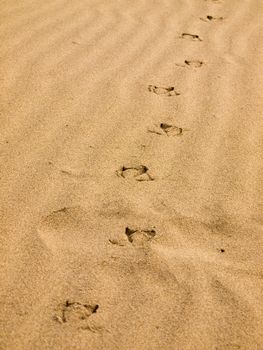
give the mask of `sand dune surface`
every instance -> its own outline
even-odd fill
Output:
[[[213,350],[263,350],[263,235],[262,40],[262,23],[263,3],[258,0],[73,0],[0,0],[0,282],[0,350],[7,350],[85,350]]]

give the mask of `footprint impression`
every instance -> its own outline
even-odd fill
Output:
[[[142,244],[151,240],[156,236],[156,231],[153,229],[148,229],[144,230],[140,229],[132,229],[126,226],[125,233],[130,243],[135,243]]]
[[[178,127],[174,125],[164,123],[160,123],[162,124],[159,124],[158,129],[154,130],[148,129],[148,132],[153,133],[160,135],[175,136],[182,136],[184,131],[189,131],[188,129],[184,129],[180,127]]]
[[[182,33],[182,36],[181,34],[180,38],[185,39],[191,40],[194,41],[202,41],[202,39],[198,36],[200,35],[188,33]]]
[[[223,21],[224,19],[224,17],[216,17],[209,15],[208,14],[205,18],[201,17],[200,20],[207,22],[214,22]]]
[[[92,304],[66,300],[66,302],[59,306],[57,312],[59,313],[54,316],[54,320],[61,324],[69,324],[81,329],[94,330],[88,321],[91,316],[96,313],[99,308],[99,304]]]
[[[175,90],[175,87],[164,87],[152,85],[148,85],[148,91],[154,93],[158,95],[171,96],[177,96],[181,94]]]
[[[200,60],[185,60],[184,62],[186,66],[187,66],[195,68],[199,68],[203,66],[204,62]]]
[[[195,68],[201,68],[204,64],[204,62],[200,60],[185,60],[183,64],[176,64],[176,66],[186,68],[186,67]]]
[[[123,166],[118,170],[116,172],[117,176],[127,179],[134,179],[141,182],[144,181],[152,181],[155,179],[149,174],[148,170],[149,170],[146,166],[142,165],[138,165],[140,166],[129,167]]]

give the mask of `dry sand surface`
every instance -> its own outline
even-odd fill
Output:
[[[211,350],[263,349],[263,195],[262,80],[262,26],[263,1],[257,0],[0,0],[0,118],[0,350],[66,349],[87,350]]]

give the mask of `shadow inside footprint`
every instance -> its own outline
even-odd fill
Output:
[[[55,315],[55,320],[60,323],[73,323],[76,325],[80,325],[86,320],[93,314],[97,312],[99,305],[97,304],[84,304],[80,302],[72,302],[68,300],[66,300],[66,301],[60,308],[60,315]]]
[[[158,95],[171,96],[176,96],[180,95],[180,93],[176,91],[174,87],[163,87],[151,85],[148,85],[148,91],[154,93]]]
[[[156,236],[156,232],[154,229],[146,230],[135,229],[131,229],[128,227],[126,227],[125,232],[126,235],[130,243],[134,243],[136,242],[141,243],[149,241],[155,237]]]
[[[149,169],[146,166],[142,165],[138,165],[140,166],[132,167],[127,167],[123,166],[116,172],[118,176],[126,179],[133,178],[137,181],[151,181],[155,180],[153,178],[148,172]]]
[[[202,39],[198,36],[200,35],[187,33],[182,33],[181,37],[179,38],[185,39],[189,39],[195,41],[202,41]]]
[[[203,66],[204,62],[199,60],[185,60],[184,62],[187,66],[195,68],[199,68]]]

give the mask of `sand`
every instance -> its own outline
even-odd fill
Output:
[[[73,0],[0,0],[0,117],[0,349],[155,350],[213,350],[263,349],[263,230],[262,45],[262,19],[263,3],[258,0]]]

